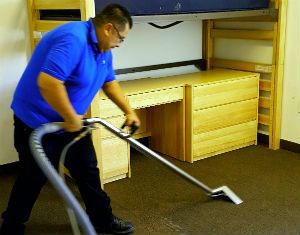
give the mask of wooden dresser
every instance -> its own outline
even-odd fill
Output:
[[[193,78],[189,79],[186,91],[186,161],[191,162],[222,153],[257,143],[258,94],[259,90],[259,75],[252,73],[227,70],[215,70],[201,73],[200,78]]]

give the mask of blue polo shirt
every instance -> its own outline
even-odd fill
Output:
[[[39,73],[43,72],[52,76],[64,82],[70,101],[77,114],[81,115],[85,114],[94,97],[105,82],[109,82],[115,79],[115,76],[112,64],[112,55],[111,51],[100,53],[97,47],[98,40],[97,40],[94,27],[91,19],[87,22],[73,22],[65,24],[47,33],[41,40],[37,46],[16,88],[11,106],[16,116],[31,128],[36,128],[42,124],[50,122],[63,121],[59,115],[45,100],[42,96],[38,87],[37,80]]]

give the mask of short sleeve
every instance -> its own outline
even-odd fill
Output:
[[[82,48],[83,46],[79,39],[75,35],[69,34],[71,35],[62,36],[54,40],[51,46],[47,55],[44,63],[41,69],[41,71],[50,75],[62,81],[66,81],[73,71],[80,60]]]

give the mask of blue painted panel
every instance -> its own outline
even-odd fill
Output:
[[[126,7],[130,12],[133,16],[140,15],[158,15],[169,14],[190,13],[213,12],[254,9],[268,8],[269,0],[178,0],[174,1],[170,0],[112,0],[95,0],[96,13],[100,12],[103,7],[109,3],[117,3],[122,5]]]

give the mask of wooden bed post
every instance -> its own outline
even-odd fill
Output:
[[[276,66],[274,80],[274,84],[273,115],[273,119],[272,126],[273,124],[272,130],[273,128],[272,139],[273,139],[272,143],[273,144],[269,147],[276,150],[280,148],[281,121],[282,111],[282,90],[284,70],[285,45],[286,33],[286,29],[287,7],[287,0],[276,0],[275,6],[279,7],[278,8],[278,21],[274,27],[277,27],[276,34],[277,32],[276,39],[276,45],[274,45],[273,57],[275,61]]]
[[[214,48],[214,44],[213,40],[214,40],[212,36],[211,37],[213,27],[214,25],[214,21],[212,20],[204,20],[203,22],[202,45],[202,58],[207,60],[207,66],[206,64],[207,70],[208,70],[212,68],[212,62],[214,51],[213,53]]]

